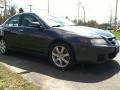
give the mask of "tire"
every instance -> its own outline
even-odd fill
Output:
[[[74,55],[72,50],[69,45],[59,42],[54,44],[53,44],[50,49],[50,57],[53,64],[56,68],[61,69],[70,69],[75,63]]]
[[[4,55],[5,55],[9,52],[8,51],[7,45],[4,39],[0,39],[0,53]]]

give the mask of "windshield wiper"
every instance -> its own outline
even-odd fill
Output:
[[[51,26],[54,27],[61,27],[61,25],[53,25],[55,26]]]

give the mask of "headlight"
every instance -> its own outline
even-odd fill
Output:
[[[108,44],[107,41],[106,41],[103,39],[91,39],[91,43],[94,45],[107,45]]]

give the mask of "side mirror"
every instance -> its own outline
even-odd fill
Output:
[[[32,24],[31,22],[29,26],[32,27],[42,29],[44,29],[42,25],[39,24],[39,22],[32,22]]]

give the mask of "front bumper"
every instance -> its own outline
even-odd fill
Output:
[[[119,51],[119,45],[111,46],[83,46],[77,45],[79,46],[76,46],[74,50],[75,50],[75,57],[77,61],[77,62],[90,63],[101,63],[111,60],[115,57],[116,57],[116,56]]]

